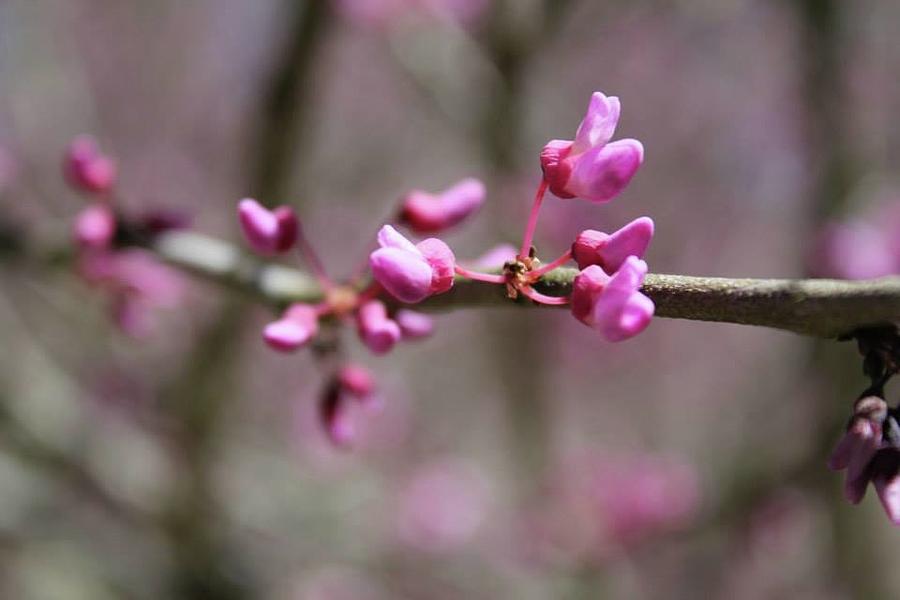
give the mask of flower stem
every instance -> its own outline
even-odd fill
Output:
[[[506,277],[503,275],[487,274],[469,270],[459,265],[455,265],[455,272],[459,275],[475,281],[478,281],[497,284],[502,284],[506,283]]]
[[[558,267],[562,266],[572,258],[571,247],[565,253],[555,260],[550,263],[532,271],[530,274],[534,279],[536,279]]]
[[[548,186],[546,179],[542,177],[536,193],[527,225],[525,231],[519,254],[520,258],[524,258],[528,257],[532,243],[534,232],[536,228],[540,209]]]
[[[518,289],[523,295],[536,302],[541,304],[557,306],[569,304],[570,298],[566,296],[561,297],[544,295],[538,292],[529,286],[521,286]]]
[[[297,242],[297,246],[300,253],[303,258],[308,264],[313,274],[324,290],[329,291],[335,288],[335,284],[328,275],[318,255],[306,237],[302,225],[298,223]]]

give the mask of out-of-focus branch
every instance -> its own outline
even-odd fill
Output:
[[[900,322],[900,276],[867,281],[853,281],[818,279],[738,279],[649,274],[641,290],[655,301],[659,317],[763,326],[817,337],[834,338],[864,327]],[[318,302],[323,296],[314,278],[298,270],[259,261],[226,242],[194,233],[174,232],[159,236],[150,247],[169,263],[251,294],[265,301],[281,305],[291,302]],[[440,311],[467,307],[534,306],[529,302],[508,300],[502,287],[459,278],[451,292],[434,297],[418,306],[422,309]],[[536,287],[543,293],[558,296],[568,294],[577,270],[561,268],[548,273]]]

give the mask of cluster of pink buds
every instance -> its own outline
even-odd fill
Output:
[[[868,395],[859,399],[856,403],[845,433],[837,445],[828,463],[832,470],[846,470],[845,487],[845,496],[850,503],[857,504],[864,498],[868,483],[872,483],[890,520],[896,525],[900,525],[900,425],[900,412],[895,408],[889,408],[884,399],[875,395]]]
[[[454,253],[444,241],[434,237],[413,242],[391,224],[384,225],[377,234],[377,246],[366,261],[374,280],[367,284],[358,278],[343,283],[332,280],[303,234],[300,222],[291,207],[281,206],[270,210],[251,198],[238,202],[238,218],[245,237],[252,249],[265,256],[284,254],[297,247],[322,287],[322,301],[288,305],[281,317],[263,329],[264,341],[275,350],[289,353],[314,343],[323,323],[353,322],[361,342],[377,356],[391,351],[399,341],[424,338],[432,332],[431,318],[397,304],[415,304],[452,289],[456,276],[504,286],[510,298],[524,297],[543,305],[570,305],[573,315],[611,341],[622,341],[643,331],[654,313],[654,303],[639,291],[648,267],[642,259],[653,235],[653,221],[644,216],[611,233],[593,230],[582,231],[561,258],[542,266],[531,243],[546,190],[565,198],[580,196],[595,202],[607,202],[624,189],[642,162],[643,148],[637,140],[610,141],[619,117],[619,100],[598,92],[594,94],[573,142],[551,141],[541,154],[543,174],[519,252],[501,245],[473,263],[473,268],[496,269],[499,273],[478,272],[458,264]],[[401,198],[395,224],[408,227],[414,234],[439,234],[469,218],[484,203],[486,191],[482,182],[468,177],[438,194],[415,189]],[[347,416],[344,386],[334,383],[328,386],[321,400],[321,414],[326,431],[337,444],[348,445],[355,431]],[[569,296],[548,296],[535,289],[544,275],[573,259],[580,269]]]
[[[380,297],[385,293],[402,303],[413,304],[449,290],[454,282],[456,260],[454,254],[443,241],[431,237],[415,244],[390,225],[383,226],[377,235],[378,247],[367,260],[376,280],[367,284],[358,277],[344,282],[333,281],[305,236],[300,221],[291,207],[280,206],[271,210],[249,197],[238,203],[238,218],[245,238],[253,250],[264,256],[283,255],[296,248],[318,280],[323,291],[323,298],[318,302],[296,302],[287,307],[279,318],[265,326],[262,339],[272,348],[281,352],[292,352],[314,344],[322,326],[346,323],[354,325],[361,343],[375,355],[388,354],[400,341],[413,341],[428,337],[433,331],[432,318],[413,310],[398,307],[396,302],[387,303]],[[415,231],[441,231],[458,224],[480,207],[484,200],[484,185],[469,178],[438,195],[416,190],[403,197],[397,219]],[[340,368],[325,389],[320,399],[320,415],[325,432],[336,445],[347,446],[352,443],[356,430],[347,403],[354,399],[369,408],[376,409],[374,380],[371,374],[359,365]]]
[[[136,337],[143,337],[153,330],[155,322],[155,308],[171,308],[180,301],[184,283],[179,275],[158,261],[148,252],[138,249],[120,249],[115,247],[115,239],[121,227],[113,205],[113,189],[116,182],[116,163],[112,158],[101,153],[95,139],[89,136],[79,136],[70,145],[64,156],[63,173],[70,185],[88,198],[88,204],[77,215],[73,229],[73,237],[78,249],[77,271],[87,283],[102,290],[109,296],[113,320],[124,333]],[[141,219],[140,229],[155,231],[180,226],[179,220],[163,213],[153,213]]]
[[[873,484],[888,517],[894,525],[900,525],[900,424],[900,407],[890,408],[884,399],[886,383],[900,370],[900,332],[895,326],[860,330],[855,335],[861,353],[864,357],[864,372],[871,380],[871,384],[860,396],[855,404],[845,432],[832,453],[828,465],[832,470],[846,470],[845,497],[853,505],[862,501],[869,483]]]
[[[479,272],[460,265],[455,266],[455,274],[482,282],[504,285],[510,298],[525,297],[539,304],[571,306],[572,313],[578,320],[595,329],[608,341],[620,341],[638,334],[647,327],[655,311],[653,301],[639,291],[648,269],[643,257],[653,236],[654,224],[649,217],[641,217],[612,233],[590,230],[582,231],[562,256],[543,266],[538,259],[532,241],[544,196],[548,190],[561,198],[579,197],[598,203],[605,203],[623,191],[643,161],[643,146],[636,140],[628,139],[611,142],[620,114],[619,99],[595,92],[573,140],[551,140],[540,153],[543,176],[538,188],[519,252],[505,261],[500,274]],[[436,282],[429,268],[431,256],[443,257],[442,265],[450,262],[452,253],[434,240],[427,240],[418,246],[387,241],[371,257],[373,275],[389,292],[402,301],[415,302],[428,296]],[[454,223],[455,207],[467,208],[472,206],[473,184],[464,182],[438,198],[413,194],[408,198],[403,215],[416,231],[433,231],[440,222],[437,213]],[[569,296],[547,296],[536,289],[544,275],[574,259],[579,269]],[[432,253],[427,258],[422,244]]]

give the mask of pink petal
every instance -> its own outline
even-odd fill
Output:
[[[270,254],[275,251],[278,243],[279,229],[279,221],[275,214],[264,207],[252,198],[245,198],[239,202],[238,207],[239,221],[243,232],[252,249],[262,254]]]
[[[387,317],[387,311],[385,305],[377,300],[372,300],[359,307],[357,315],[358,332],[363,343],[375,354],[384,354],[390,351],[401,338],[401,332],[397,323]]]
[[[589,149],[607,144],[613,135],[620,115],[620,102],[617,96],[608,97],[599,91],[593,93],[586,114],[577,131],[572,151],[574,153],[582,153]]]
[[[397,310],[395,320],[399,326],[403,335],[403,339],[410,340],[422,339],[428,337],[433,333],[434,327],[433,319],[427,315],[414,311],[406,309]]]
[[[876,477],[873,481],[874,486],[881,502],[888,517],[894,525],[900,525],[900,478],[896,474],[891,477]]]
[[[433,269],[418,250],[414,253],[395,247],[383,247],[373,252],[370,256],[370,265],[374,278],[393,296],[404,303],[415,303],[425,299],[432,293],[432,287]]]
[[[551,192],[558,197],[566,199],[575,197],[565,188],[571,176],[573,162],[567,159],[570,155],[573,142],[565,140],[551,140],[542,150],[540,156],[540,163],[542,168],[543,176],[546,181]]]
[[[654,231],[654,221],[648,217],[640,217],[610,235],[600,252],[601,264],[607,272],[617,271],[629,256],[643,257],[651,241]]]
[[[597,299],[592,312],[593,326],[598,329],[606,340],[612,342],[625,340],[641,332],[649,325],[655,310],[653,300],[638,292],[648,268],[645,262],[632,256],[627,258],[622,266],[611,278]]]
[[[577,319],[588,325],[592,325],[593,308],[597,298],[608,282],[610,278],[600,266],[590,265],[584,269],[574,278],[571,301],[571,311]]]
[[[293,247],[297,240],[299,232],[299,222],[295,212],[291,207],[285,206],[280,206],[273,211],[277,222],[277,233],[275,243],[275,250],[278,252],[285,252],[289,250]]]
[[[624,190],[642,163],[644,154],[643,147],[639,140],[625,139],[610,143],[602,147],[596,147],[581,155],[574,155],[565,162],[572,162],[572,172],[564,188],[567,193],[594,202],[607,202]]]
[[[454,254],[447,244],[436,238],[429,238],[416,245],[432,269],[431,294],[441,294],[452,288],[455,276],[455,258]]]
[[[105,204],[96,203],[88,206],[81,211],[77,217],[74,227],[74,236],[77,244],[82,247],[95,249],[108,247],[111,243],[116,231],[115,215],[109,206]]]
[[[384,225],[379,231],[377,235],[378,244],[383,248],[395,248],[407,251],[417,255],[419,252],[414,244],[401,234],[393,227],[389,225]]]

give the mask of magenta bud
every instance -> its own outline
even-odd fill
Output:
[[[116,180],[117,168],[114,160],[101,154],[96,141],[93,137],[84,135],[76,138],[72,141],[67,150],[64,158],[63,167],[64,174],[70,185],[81,191],[97,194],[110,192]]]
[[[483,183],[477,179],[469,178],[459,182],[450,188],[438,194],[432,194],[419,190],[411,191],[402,201],[401,220],[418,234],[437,233],[458,224],[479,209],[485,199],[486,191]]]
[[[393,296],[404,303],[417,303],[434,294],[445,292],[452,287],[455,267],[455,257],[449,247],[443,242],[435,238],[429,238],[415,246],[389,225],[385,225],[378,234],[378,240],[381,247],[370,254],[370,265],[374,278]]]
[[[342,367],[338,374],[338,381],[342,390],[351,395],[359,399],[364,398],[375,392],[375,385],[374,378],[371,371],[360,365],[352,364],[347,364]]]
[[[374,354],[384,354],[390,351],[400,339],[402,334],[397,323],[388,318],[386,306],[380,300],[370,300],[358,308],[357,315],[357,323],[359,338]]]
[[[286,251],[292,248],[297,239],[299,231],[299,225],[294,211],[290,207],[282,206],[271,211],[252,198],[245,198],[238,203],[238,217],[243,232],[252,249],[260,254],[269,255]]]
[[[116,219],[112,210],[107,204],[95,203],[84,208],[77,216],[74,226],[74,237],[76,242],[80,247],[94,249],[108,248],[111,244],[116,232]]]
[[[571,307],[573,315],[584,323],[599,331],[606,340],[612,342],[625,340],[643,331],[649,324],[655,309],[653,302],[639,291],[647,270],[646,263],[631,255],[617,272],[610,277],[598,265],[592,265],[581,271],[573,283]]]
[[[297,303],[290,306],[279,320],[269,323],[263,330],[264,341],[272,348],[281,352],[292,352],[308,344],[315,336],[318,331],[318,316],[315,310],[309,305]]]

